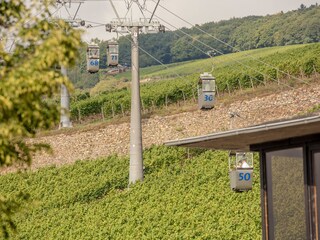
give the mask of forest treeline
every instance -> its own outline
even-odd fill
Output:
[[[276,14],[264,16],[249,16],[241,18],[234,18],[217,22],[211,22],[189,28],[183,28],[163,33],[151,34],[141,34],[139,40],[139,45],[144,51],[140,50],[140,67],[144,67],[161,64],[156,59],[165,64],[205,58],[245,50],[276,46],[281,46],[297,44],[319,42],[320,40],[320,26],[319,22],[320,14],[320,6],[317,4],[306,7],[302,3],[298,9],[284,13],[280,12]],[[71,71],[69,75],[71,80],[77,87],[86,88],[94,86],[99,80],[100,76],[96,74],[92,75],[86,73],[85,47],[81,49],[81,60],[76,68]],[[119,61],[121,65],[131,65],[131,48],[130,35],[122,36],[118,39],[119,45]],[[96,39],[92,40],[100,45],[100,69],[107,69],[107,62],[106,51],[107,41]],[[150,57],[146,52],[147,52],[155,58]]]
[[[273,15],[261,16],[251,16],[240,18],[234,18],[227,20],[216,22],[211,22],[189,28],[184,28],[173,31],[167,31],[166,33],[150,34],[141,35],[139,42],[141,47],[164,64],[198,59],[208,57],[208,54],[213,55],[219,55],[234,52],[238,50],[245,50],[276,46],[280,46],[316,42],[320,42],[320,26],[319,22],[320,16],[320,8],[317,4],[307,7],[302,4],[299,9],[285,13],[281,12]],[[120,49],[120,61],[123,63],[130,63],[130,43],[128,38],[122,37],[119,39]],[[150,57],[142,51],[140,51],[140,67],[160,64]]]

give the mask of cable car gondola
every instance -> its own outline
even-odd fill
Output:
[[[200,76],[198,84],[198,104],[200,109],[211,109],[214,107],[215,95],[215,79],[211,74],[204,72],[206,73],[200,74]]]
[[[95,73],[99,71],[99,58],[100,56],[99,51],[99,46],[96,44],[89,44],[87,48],[87,71],[90,73]]]
[[[232,152],[232,150],[229,154],[229,169],[230,185],[232,190],[238,192],[251,190],[252,188],[253,165],[253,153],[249,152]]]
[[[119,63],[119,47],[117,42],[113,41],[108,41],[107,50],[107,65],[110,67],[117,67]]]

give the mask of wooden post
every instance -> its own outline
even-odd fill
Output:
[[[301,67],[300,68],[300,73],[302,78],[306,78],[305,77],[304,73]]]
[[[313,65],[313,68],[315,76],[318,77],[319,74],[318,73],[316,69],[315,65]]]
[[[192,90],[194,102],[196,102],[196,99],[194,90]],[[197,93],[197,88],[196,91]]]
[[[113,106],[113,102],[111,103],[112,107],[112,116],[114,119],[115,115],[114,108]]]
[[[252,88],[254,88],[254,86],[253,81],[251,76],[249,76]]]
[[[123,118],[125,116],[123,106],[124,105],[120,104],[122,113]]]
[[[216,84],[216,88],[217,96],[220,97],[219,92],[217,85]]]
[[[155,110],[155,105],[153,99],[152,102],[152,110]]]
[[[239,87],[240,87],[240,91],[242,91],[242,89],[240,79],[238,79]]]
[[[230,89],[227,81],[226,85],[227,83],[227,87],[229,95],[230,95]]]
[[[102,120],[105,121],[104,110],[104,103],[101,107]]]
[[[167,109],[168,106],[168,98],[167,93],[165,97],[165,103]]]
[[[143,114],[145,112],[145,108],[144,103],[142,98],[141,97],[141,102]]]
[[[183,90],[181,90],[183,95],[184,105],[186,100],[185,98],[185,95]]]
[[[78,119],[80,123],[81,121],[81,112],[80,107],[77,108],[78,112]]]

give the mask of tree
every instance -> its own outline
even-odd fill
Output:
[[[65,21],[51,19],[49,9],[50,5],[49,0],[38,1],[11,0],[0,2],[0,57],[1,61],[0,70],[0,168],[17,164],[30,165],[33,153],[48,146],[40,144],[29,144],[25,139],[34,137],[37,131],[41,129],[48,129],[57,124],[60,110],[57,105],[46,100],[59,92],[61,84],[65,84],[68,88],[72,88],[70,82],[55,69],[58,65],[69,66],[75,63],[81,43],[80,32],[72,29]],[[11,217],[20,206],[20,200],[27,197],[24,193],[16,200],[9,199],[4,196],[0,196],[0,234],[7,238],[10,232],[15,230],[15,225]],[[8,52],[8,45],[12,51]]]
[[[299,9],[297,10],[305,10],[307,7],[303,4],[301,4]]]

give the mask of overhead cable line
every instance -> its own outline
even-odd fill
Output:
[[[259,71],[258,71],[251,67],[231,57],[227,54],[225,54],[214,48],[196,39],[190,35],[188,34],[162,19],[157,16],[155,17],[159,18],[162,21],[171,26],[175,29],[182,32],[185,35],[191,38],[192,39],[197,41],[208,48],[212,50],[214,50],[232,60],[232,62],[236,62],[239,63],[245,67],[253,70],[263,75],[264,76],[270,76]],[[155,57],[151,54],[139,46],[140,51],[141,50],[156,61],[167,69],[169,69],[169,67],[168,67]],[[210,57],[212,60],[213,58],[200,48],[194,45],[190,42],[188,42],[188,44],[194,47],[194,48]],[[272,80],[277,82],[277,83],[287,87],[291,89],[295,88],[287,84],[280,82],[276,79],[270,78]],[[257,78],[251,75],[246,73],[246,75],[247,75],[253,79],[261,83],[264,83],[264,81]],[[95,22],[96,24],[100,24],[100,25],[95,27],[105,26],[103,25],[105,24]],[[178,78],[185,79],[180,75],[176,73],[175,73]],[[123,34],[120,34],[127,39],[131,42],[132,42],[130,39]],[[175,33],[178,37],[182,37],[179,34]],[[168,26],[165,27],[173,32],[172,29],[168,28]],[[222,62],[222,61],[217,58],[216,59],[216,60]]]
[[[167,69],[171,69],[168,66],[164,64],[154,56],[150,53],[139,46],[140,47],[138,48],[150,57],[156,61],[161,65]],[[295,89],[295,88],[289,85],[282,83],[281,84],[291,89]],[[120,33],[120,34],[132,43],[132,40],[125,35]],[[177,73],[175,73],[176,76],[181,79],[184,80],[184,78],[182,76]],[[255,79],[259,82],[263,83],[263,81],[254,77],[253,77],[249,75],[251,77]],[[197,48],[198,50],[204,52],[201,49]],[[190,42],[188,43],[192,45],[191,43]],[[195,48],[196,46],[193,45]]]
[[[198,39],[195,38],[191,35],[180,29],[176,27],[170,23],[166,21],[160,17],[156,15],[155,15],[157,18],[169,25],[175,29],[181,32],[185,35],[207,47],[212,50],[213,50],[221,54],[245,67],[254,71],[260,74],[264,77],[268,76],[271,80],[279,83],[280,82],[276,79],[272,77],[267,74],[257,70],[254,68],[245,64],[238,60],[233,58],[234,57],[229,56],[229,54],[226,54],[218,50],[203,42]],[[290,88],[293,88],[289,85],[284,83],[280,83]],[[150,12],[149,10],[146,11]]]
[[[159,5],[159,6],[174,16],[178,18],[182,21],[193,27],[209,36],[223,44],[233,49],[237,52],[242,52],[242,51],[231,45],[218,38],[207,32],[198,27],[199,26],[194,25],[176,14],[160,4]],[[290,73],[285,72],[274,66],[250,55],[251,54],[247,54],[243,56],[247,56],[254,60],[255,60],[261,63],[278,71],[292,78],[302,82],[308,85],[310,85],[311,84],[304,80],[289,74]],[[157,1],[153,0],[152,1],[156,3],[156,2]]]
[[[199,51],[205,54],[210,57],[211,60],[215,59],[215,61],[217,61],[221,63],[223,63],[223,61],[218,58],[213,58],[210,54],[206,54],[208,53],[202,50],[202,49],[188,41],[188,44],[195,48]],[[256,80],[257,82],[264,83],[264,81],[259,79],[258,78],[247,73],[245,73],[242,69],[242,73],[243,73],[247,75],[251,78]],[[176,36],[181,37],[180,35],[173,31],[169,28],[166,25],[166,29],[171,30]],[[280,84],[284,84],[283,85],[292,89],[293,89],[295,88],[291,86],[286,84],[281,83],[277,82]],[[232,62],[235,62],[234,58],[233,60],[232,58]]]
[[[141,47],[139,45],[139,49],[149,56],[150,57],[156,61],[161,65],[167,69],[171,69],[166,65],[164,64],[154,56],[150,53]],[[124,37],[129,41],[132,43],[132,40],[128,37],[125,35],[121,33],[119,34]],[[175,75],[179,78],[183,80],[186,79],[182,77],[182,76],[175,72]]]

